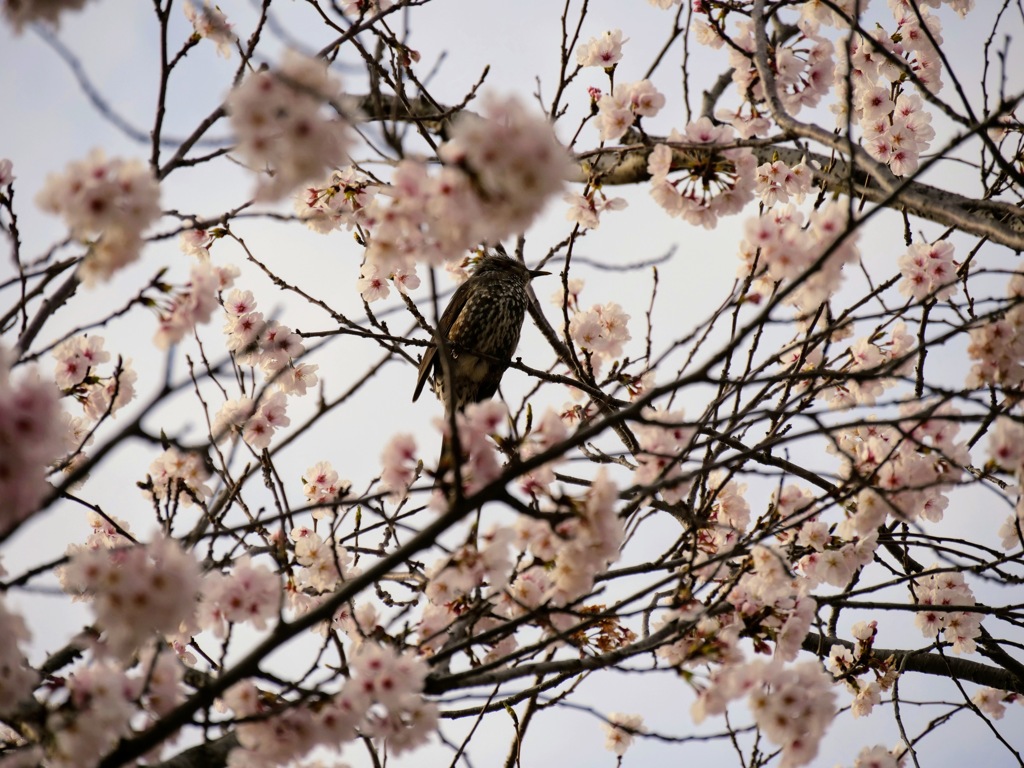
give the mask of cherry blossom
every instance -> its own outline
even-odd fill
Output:
[[[25,656],[31,636],[23,618],[6,606],[4,600],[0,597],[0,714],[6,715],[14,712],[20,702],[28,698],[38,683],[38,675],[29,666]],[[0,566],[0,576],[7,575]]]
[[[504,404],[492,400],[468,405],[464,412],[456,415],[456,425],[458,432],[461,463],[460,472],[464,493],[468,495],[476,492],[501,475],[501,467],[494,444],[490,437],[508,420],[508,411]],[[434,423],[444,437],[445,446],[449,446],[450,423],[449,419],[437,418]],[[433,502],[436,507],[444,503],[441,489],[437,487]],[[446,483],[454,480],[454,466],[445,470],[444,479]],[[451,463],[445,452],[451,450],[446,447],[438,464],[444,469],[446,461]]]
[[[66,429],[59,404],[57,388],[41,376],[35,365],[12,377],[6,351],[0,346],[0,447],[0,496],[3,500],[0,510],[0,537],[5,537],[35,512],[52,487],[46,482],[46,468],[65,452]]]
[[[623,756],[635,739],[635,733],[643,731],[643,719],[641,715],[613,712],[608,715],[608,721],[605,725],[606,735],[605,748],[617,755]]]
[[[348,14],[354,16],[362,16],[367,14],[376,13],[387,10],[393,6],[393,0],[342,0],[341,5],[343,11]]]
[[[1023,703],[1021,695],[999,690],[989,687],[980,688],[970,699],[985,714],[995,720],[999,720],[1004,717],[1007,703]]]
[[[290,193],[299,185],[321,177],[327,168],[342,164],[346,156],[349,139],[348,120],[334,110],[341,95],[340,81],[328,72],[326,63],[287,51],[277,69],[252,73],[233,89],[226,103],[232,126],[238,136],[238,152],[256,172],[269,165],[274,175],[261,174],[257,184],[257,197],[266,200],[276,200]],[[330,104],[332,108],[327,110],[324,103]]]
[[[47,724],[54,736],[52,744],[47,745],[47,764],[62,768],[75,768],[85,763],[94,763],[117,743],[118,739],[130,731],[130,719],[136,710],[133,704],[140,692],[140,681],[133,677],[112,661],[95,660],[79,666],[67,679],[68,707],[51,713]]]
[[[577,64],[582,67],[591,67],[589,66],[608,68],[612,67],[622,59],[622,46],[628,39],[623,39],[621,29],[606,31],[601,37],[592,38],[578,47],[576,53]]]
[[[965,611],[931,611],[924,609],[915,613],[915,624],[925,637],[934,638],[941,632],[955,654],[972,653],[976,646],[975,639],[981,635],[982,614]],[[975,604],[974,594],[961,573],[941,572],[922,578],[913,590],[912,596],[915,602],[924,607],[931,605],[956,605],[968,607]]]
[[[218,307],[217,292],[233,284],[233,274],[217,270],[207,262],[200,262],[192,265],[189,281],[182,289],[169,298],[166,307],[160,314],[158,331],[153,341],[159,349],[165,349],[178,342],[198,324],[208,322],[213,312]]]
[[[631,339],[628,327],[629,317],[617,302],[608,302],[603,305],[593,305],[590,309],[574,313],[570,323],[570,334],[575,342],[583,349],[607,360],[612,360],[622,356],[624,343]]]
[[[353,167],[349,166],[332,172],[329,177],[318,186],[310,187],[295,197],[295,210],[311,230],[324,234],[337,230],[343,226],[348,230],[364,222],[364,212],[378,191],[366,176]]]
[[[687,125],[682,135],[674,130],[669,137],[669,143],[691,145],[693,150],[677,150],[668,144],[657,144],[648,159],[648,170],[651,175],[651,197],[671,216],[684,218],[687,222],[707,228],[714,227],[720,216],[737,213],[754,197],[756,160],[749,149],[715,149],[715,145],[733,143],[735,136],[730,125],[715,126],[707,116]]]
[[[693,427],[687,426],[683,411],[661,412],[648,408],[642,413],[647,422],[637,425],[634,429],[641,449],[637,457],[637,467],[633,476],[634,483],[641,486],[655,486],[662,497],[669,503],[678,502],[688,493],[689,487],[682,470],[682,466],[694,435]]]
[[[201,38],[209,39],[217,45],[218,54],[225,58],[230,58],[232,47],[237,38],[233,32],[225,14],[216,6],[211,6],[209,0],[203,0],[203,7],[197,10],[190,0],[184,0],[182,8],[187,19],[193,26],[196,35]]]
[[[543,414],[519,452],[523,460],[546,451],[566,439],[570,433],[558,412],[549,408]],[[550,462],[520,477],[520,481],[524,491],[533,495],[547,492],[554,479],[554,468],[558,462]]]
[[[129,546],[112,549],[84,549],[74,554],[65,568],[65,583],[76,585],[90,600],[99,626],[103,631],[103,649],[119,659],[128,659],[155,634],[175,634],[182,623],[190,623],[195,611],[195,598],[199,591],[200,568],[192,555],[183,551],[173,539],[158,537],[146,546]]]
[[[756,169],[757,192],[766,206],[771,206],[778,202],[787,203],[792,195],[796,202],[802,202],[810,187],[812,179],[810,170],[802,163],[790,168],[781,161],[777,160],[771,163],[763,164]]]
[[[213,496],[213,491],[205,481],[209,479],[211,474],[204,461],[204,457],[195,451],[183,452],[174,447],[169,447],[151,463],[149,470],[150,487],[143,493],[157,501],[166,501],[188,507],[197,502],[204,503]]]
[[[63,216],[72,236],[88,244],[88,252],[79,269],[79,275],[86,285],[106,280],[116,271],[137,259],[143,246],[142,234],[161,214],[159,203],[159,186],[150,169],[136,160],[107,159],[102,150],[96,149],[84,160],[71,163],[63,175],[50,174],[37,198],[37,204],[45,211]]]
[[[448,164],[461,168],[472,176],[474,189],[483,205],[486,222],[477,222],[480,240],[492,242],[525,230],[535,218],[548,199],[561,190],[570,170],[568,154],[556,137],[549,121],[528,111],[517,98],[489,95],[484,98],[481,112],[485,120],[461,115],[452,127],[450,138],[439,150],[439,157]]]
[[[297,578],[297,583],[300,588],[309,588],[318,593],[328,592],[334,589],[339,582],[351,577],[351,556],[341,544],[332,546],[319,535],[308,528],[295,528],[290,532],[290,537],[294,543],[295,559],[299,566]]]
[[[627,207],[628,203],[622,198],[607,198],[599,189],[594,189],[585,195],[566,194],[563,199],[571,205],[566,214],[567,220],[578,223],[583,229],[597,229],[600,224],[600,215],[606,210],[621,210]]]
[[[310,505],[327,505],[340,499],[349,492],[351,485],[348,481],[340,481],[337,473],[329,462],[323,461],[310,466],[303,474],[303,494]],[[327,513],[326,508],[322,507],[313,511],[312,515],[314,519],[323,519]]]
[[[874,747],[866,747],[861,750],[854,763],[854,768],[898,768],[899,764],[896,756],[883,746],[876,746]]]
[[[665,98],[648,79],[640,81],[616,84],[611,94],[602,95],[597,103],[598,111],[598,126],[602,142],[621,138],[640,116],[654,117],[665,104]]]
[[[786,667],[778,662],[753,661],[746,664],[721,668],[713,676],[713,684],[703,691],[692,709],[693,718],[699,722],[709,715],[721,714],[730,700],[747,695],[750,709],[762,733],[782,750],[780,766],[791,768],[810,763],[818,753],[819,745],[836,713],[835,699],[830,676],[822,671],[816,661],[803,661]]]
[[[1024,293],[1024,275],[1018,273],[1011,279],[1007,294],[1014,302],[1003,317],[997,317],[969,330],[970,342],[967,353],[975,362],[967,377],[967,387],[996,386],[1015,389],[1024,384],[1024,334],[1020,330],[1024,325],[1024,306],[1017,301]]]
[[[243,681],[230,688],[223,698],[223,704],[232,710],[237,718],[250,718],[240,722],[237,728],[238,747],[230,752],[226,765],[236,768],[247,766],[254,768],[270,768],[288,763],[306,754],[320,742],[319,728],[312,711],[305,707],[290,707],[275,711],[250,681]]]
[[[405,497],[411,484],[416,477],[417,457],[417,449],[415,439],[409,434],[399,434],[392,437],[382,453],[381,460],[383,467],[381,478],[381,484],[389,491],[389,495],[392,501],[399,501]]]
[[[215,570],[207,573],[202,577],[201,592],[197,621],[202,628],[212,630],[217,637],[224,638],[230,623],[250,622],[257,629],[265,629],[268,621],[278,615],[281,598],[281,584],[278,575],[264,564],[253,564],[251,556],[245,555],[235,561],[227,573]]]
[[[36,22],[46,22],[56,26],[60,22],[60,17],[65,11],[72,10],[76,11],[85,7],[87,0],[8,0],[1,5],[4,16],[13,27],[16,34],[20,34],[26,25]]]

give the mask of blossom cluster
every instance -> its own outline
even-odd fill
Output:
[[[388,10],[394,5],[393,0],[342,0],[341,5],[342,11],[347,14],[352,16],[361,17],[367,14],[373,14]]]
[[[262,312],[256,311],[256,302],[252,292],[234,289],[223,302],[227,321],[224,327],[228,348],[238,365],[259,367],[270,388],[257,400],[251,397],[226,400],[215,417],[211,433],[217,441],[240,436],[250,447],[260,450],[267,448],[277,430],[289,425],[287,396],[303,396],[317,381],[317,365],[297,361],[306,352],[300,336],[290,328],[274,320],[265,320]]]
[[[748,148],[721,149],[717,146],[731,144],[736,140],[733,128],[727,125],[714,125],[709,118],[703,117],[686,126],[682,134],[673,130],[669,137],[669,144],[657,144],[648,158],[648,170],[651,176],[650,193],[658,205],[672,216],[682,218],[689,223],[709,229],[716,225],[720,216],[738,213],[754,196],[756,159]],[[674,149],[670,144],[683,144],[686,148]]]
[[[971,700],[983,713],[995,720],[1001,719],[1005,714],[1006,704],[1015,702],[1024,705],[1024,698],[1020,694],[984,687],[974,694]]]
[[[569,172],[569,158],[548,121],[531,113],[514,97],[502,99],[492,96],[483,100],[483,120],[463,113],[454,121],[449,140],[439,150],[439,157],[450,167],[457,167],[463,172],[482,206],[481,212],[486,220],[476,240],[493,242],[525,230],[533,220],[549,197],[560,190]]]
[[[559,413],[549,407],[537,422],[520,449],[520,456],[523,461],[542,453],[568,439],[569,434],[567,426]],[[537,496],[550,493],[551,484],[555,481],[554,467],[559,463],[557,459],[520,475],[519,482],[524,491],[533,496]]]
[[[315,464],[307,469],[303,475],[303,494],[310,505],[326,505],[336,501],[347,494],[351,487],[351,483],[339,480],[339,476],[329,462],[324,461]],[[312,515],[314,520],[323,519],[326,515],[326,510],[322,507],[313,510]]]
[[[60,17],[65,11],[82,9],[86,4],[87,0],[7,0],[0,5],[4,16],[13,27],[16,34],[20,34],[26,25],[38,22],[45,22],[55,25],[59,23]]]
[[[948,502],[948,491],[963,477],[964,469],[971,462],[965,439],[957,439],[961,428],[958,410],[948,404],[913,402],[901,406],[902,421],[896,426],[868,423],[833,432],[833,451],[840,455],[842,463],[839,473],[846,482],[858,489],[854,513],[842,522],[837,530],[838,535],[846,539],[873,534],[890,514],[897,519],[913,522],[923,519],[932,522],[940,522]]]
[[[0,346],[0,500],[0,538],[4,538],[35,512],[52,487],[46,481],[47,467],[65,452],[67,429],[59,404],[59,394],[52,382],[44,380],[34,365],[12,380],[10,354]]]
[[[507,619],[526,617],[530,623],[548,630],[565,631],[579,622],[578,612],[556,610],[574,605],[591,592],[597,577],[618,559],[625,532],[616,510],[617,487],[601,470],[584,497],[576,499],[560,496],[557,507],[549,510],[551,519],[521,518],[514,527],[496,526],[481,535],[473,535],[466,543],[428,569],[425,593],[428,599],[418,630],[421,650],[437,651],[445,642],[456,623],[470,622],[471,635],[497,628]],[[487,661],[499,660],[517,647],[516,634],[500,633],[487,642]],[[467,615],[465,611],[477,594],[491,604],[491,609],[478,617],[476,610]],[[513,550],[532,554],[523,570],[515,572]],[[631,634],[622,628],[622,638]]]
[[[159,349],[166,349],[178,342],[199,323],[207,323],[218,305],[218,294],[232,285],[239,272],[235,266],[216,267],[207,260],[201,260],[191,266],[189,282],[179,290],[171,292],[160,309],[158,330],[153,341]]]
[[[223,329],[227,339],[227,349],[234,354],[235,361],[240,365],[259,367],[268,380],[272,381],[281,393],[303,395],[308,387],[316,383],[316,365],[297,363],[295,359],[305,354],[305,348],[299,335],[290,328],[273,320],[265,320],[262,312],[256,311],[257,303],[251,291],[235,290],[231,292],[223,303],[227,320]]]
[[[306,527],[292,529],[290,536],[294,544],[295,561],[298,567],[296,573],[296,586],[300,589],[308,589],[317,595],[333,591],[340,581],[344,581],[353,575],[351,564],[352,558],[346,548],[340,544],[332,544],[317,533]]]
[[[911,584],[911,593],[915,603],[922,608],[915,613],[915,624],[926,638],[935,638],[941,630],[945,641],[950,643],[952,651],[957,654],[975,652],[977,639],[981,634],[982,614],[967,611],[945,610],[928,610],[928,606],[972,606],[976,602],[970,586],[966,584],[962,573],[947,571],[943,572],[938,565],[933,565],[931,574],[917,580],[916,584]]]
[[[581,67],[601,67],[607,69],[618,63],[622,57],[622,46],[628,39],[623,39],[621,29],[608,30],[599,37],[591,38],[577,48],[576,53],[577,64]]]
[[[139,161],[108,158],[97,148],[84,160],[72,162],[63,174],[50,174],[37,198],[37,204],[45,211],[62,216],[74,237],[88,242],[89,250],[79,268],[79,276],[86,285],[107,280],[116,271],[137,259],[143,246],[142,234],[148,226],[160,217],[159,185],[151,170]]]
[[[527,228],[551,196],[559,191],[570,172],[569,156],[557,139],[548,120],[529,111],[517,98],[484,97],[480,115],[463,113],[453,121],[448,141],[437,150],[442,166],[436,170],[422,160],[406,158],[397,164],[389,184],[371,184],[365,176],[351,169],[336,172],[318,186],[312,187],[297,205],[300,215],[317,231],[328,232],[342,225],[359,227],[360,240],[366,244],[366,255],[358,287],[365,301],[375,301],[388,296],[387,280],[392,279],[401,291],[419,286],[414,267],[420,262],[435,266],[449,266],[480,243],[493,243]]]
[[[299,185],[321,177],[326,169],[342,164],[348,152],[349,121],[337,111],[341,92],[340,80],[329,73],[326,62],[287,51],[277,69],[253,72],[231,91],[225,103],[238,141],[237,151],[253,169],[269,168],[270,172],[261,174],[257,186],[257,198],[264,200],[276,200],[290,193]]]
[[[708,554],[727,552],[737,545],[740,539],[747,530],[751,521],[750,507],[744,495],[747,489],[745,485],[729,478],[724,470],[713,470],[708,477],[706,486],[708,495],[712,500],[708,517],[708,527],[701,530],[698,534],[699,547]],[[664,437],[663,431],[659,436]]]
[[[921,96],[908,90],[908,72],[915,87],[937,93],[941,88],[941,60],[937,47],[942,41],[940,21],[922,4],[897,3],[891,4],[896,26],[890,34],[880,25],[867,37],[855,33],[836,44],[837,51],[842,53],[835,80],[837,101],[831,108],[837,117],[837,126],[844,130],[848,120],[861,129],[863,146],[869,155],[899,176],[914,174],[919,166],[921,153],[927,150],[935,134],[929,113],[924,110]]]
[[[769,49],[769,65],[774,73],[777,95],[784,109],[795,116],[803,107],[815,107],[828,92],[835,91],[836,99],[830,108],[836,115],[838,128],[845,131],[848,121],[861,130],[861,142],[869,155],[899,176],[912,174],[918,169],[921,153],[927,150],[935,134],[921,97],[907,90],[911,87],[937,92],[941,87],[941,61],[937,46],[943,42],[938,18],[930,13],[928,6],[937,7],[938,1],[923,3],[892,0],[890,4],[896,27],[888,32],[879,24],[869,36],[853,33],[833,43],[821,34],[821,25],[844,27],[862,7],[848,1],[828,4],[816,1],[801,3],[801,15],[796,25],[797,33]],[[712,21],[709,9],[702,9],[709,14],[708,20],[696,19],[696,39],[704,45],[727,50],[738,92],[747,95],[751,115],[743,117],[740,110],[716,112],[716,117],[731,123],[745,136],[765,133],[768,125],[757,109],[767,98],[755,62],[755,26],[752,20],[740,20],[724,45],[722,21]],[[954,0],[956,9],[963,14],[972,0]]]
[[[508,410],[502,402],[489,400],[479,403],[468,404],[464,412],[456,414],[456,426],[458,437],[463,492],[468,495],[475,493],[501,475],[501,466],[495,445],[491,438],[508,419]],[[450,421],[445,418],[437,418],[434,423],[443,436],[442,456],[439,461],[438,471],[442,473],[446,483],[454,480],[454,458],[451,454],[454,449],[450,436]],[[435,504],[444,504],[439,488],[434,500]]]
[[[18,738],[18,748],[5,753],[4,765],[15,768],[43,765],[59,768],[77,768],[83,765],[94,765],[117,744],[118,739],[131,733],[133,724],[143,726],[168,712],[184,698],[182,666],[173,652],[147,649],[140,652],[137,666],[133,660],[127,667],[115,660],[107,658],[89,658],[65,676],[50,678],[50,684],[36,694],[49,712],[46,721],[46,737],[40,744]]]
[[[882,693],[890,689],[895,681],[897,674],[895,667],[887,661],[875,659],[870,655],[877,632],[877,622],[873,621],[868,622],[862,621],[854,624],[850,631],[856,642],[852,651],[844,645],[834,644],[830,650],[828,664],[829,669],[844,685],[854,698],[851,704],[851,712],[855,718],[867,716],[880,701]],[[873,672],[873,679],[863,679],[868,672]]]
[[[577,224],[583,229],[597,229],[600,224],[600,215],[607,210],[613,211],[625,209],[629,203],[621,197],[609,198],[598,188],[592,188],[585,194],[577,194],[567,193],[563,199],[571,205],[566,214],[566,219]]]
[[[411,484],[416,478],[418,469],[417,448],[414,437],[407,433],[401,433],[392,436],[382,452],[381,461],[383,468],[381,475],[381,484],[389,493],[390,500],[397,502],[405,498]]]
[[[640,117],[655,117],[665,105],[666,99],[648,79],[638,81],[617,83],[610,94],[604,94],[597,101],[598,116],[597,121],[601,141],[610,141],[621,139]]]
[[[682,466],[689,452],[695,433],[694,428],[687,425],[683,411],[660,412],[647,407],[642,414],[645,422],[634,426],[634,432],[640,447],[636,456],[637,466],[632,480],[638,486],[656,488],[664,500],[669,503],[676,503],[687,495],[691,483],[685,477]]]
[[[899,376],[907,374],[915,364],[909,355],[916,346],[917,340],[911,334],[903,321],[898,321],[887,334],[874,333],[856,340],[842,356],[847,358],[842,367],[843,372],[854,375],[832,383],[825,383],[819,394],[826,399],[831,407],[838,409],[862,405],[874,405],[884,392],[899,384]],[[814,350],[817,354],[807,356],[805,364],[815,365],[820,362],[820,350]]]
[[[745,696],[756,723],[765,737],[781,747],[780,768],[792,768],[810,763],[818,753],[820,743],[837,712],[832,677],[823,671],[817,661],[811,660],[785,665],[777,660],[770,661],[756,660],[748,663],[725,666],[715,671],[709,684],[700,694],[692,709],[694,720],[699,723],[708,716],[723,714],[729,701]]]
[[[1011,473],[1016,479],[1019,487],[1024,480],[1024,425],[1019,421],[1019,417],[1001,416],[996,419],[994,427],[990,433],[989,452],[993,464],[1001,470]],[[999,531],[1004,549],[1011,550],[1021,546],[1023,540],[1019,531],[1024,530],[1024,496],[1018,496],[1015,513],[1007,517]]]
[[[150,544],[109,548],[83,548],[71,556],[62,576],[64,584],[80,591],[91,603],[98,625],[103,632],[101,649],[122,660],[130,659],[155,634],[172,635],[177,633],[182,624],[189,624],[193,618],[200,580],[199,565],[191,554],[184,552],[174,540],[158,536]]]
[[[0,596],[0,624],[3,640],[0,644],[0,716],[12,713],[23,700],[30,696],[38,681],[38,675],[28,665],[24,654],[31,639],[31,635],[22,617],[8,608],[5,603],[4,599]],[[4,569],[0,566],[0,578],[6,575]]]
[[[113,416],[134,398],[137,375],[129,359],[120,360],[112,375],[102,376],[96,366],[110,361],[110,354],[105,350],[103,337],[82,335],[67,339],[56,346],[51,354],[56,360],[55,381],[63,392],[81,404],[84,418],[89,421],[96,421],[107,416]]]
[[[632,339],[628,329],[629,316],[617,302],[608,302],[602,305],[596,304],[585,310],[579,309],[573,312],[569,325],[569,332],[572,339],[580,348],[592,355],[590,362],[596,375],[599,370],[601,360],[612,361],[622,356],[624,343]]]
[[[1024,309],[1024,274],[1016,273],[1009,282],[1008,295],[1012,304],[1003,315],[975,327],[969,331],[970,341],[967,354],[975,361],[967,377],[966,386],[973,388],[996,386],[1007,389],[1018,389],[1024,385]]]
[[[311,230],[323,234],[345,227],[351,229],[363,220],[365,210],[379,190],[369,178],[350,166],[332,172],[329,177],[318,186],[308,187],[303,195],[296,196],[293,204],[297,214]]]
[[[769,64],[774,72],[778,96],[784,108],[791,114],[796,114],[804,107],[815,107],[833,86],[836,68],[833,56],[833,46],[824,36],[820,35],[816,24],[803,20],[797,23],[798,32],[782,44],[771,47]],[[726,46],[730,65],[733,69],[732,80],[740,94],[749,94],[755,103],[765,99],[764,86],[758,74],[753,55],[755,48],[755,29],[752,21],[744,20],[738,23],[736,33],[730,37],[730,45]],[[722,46],[715,25],[709,23],[702,25],[702,33],[697,40],[714,47]]]
[[[172,446],[163,451],[150,465],[148,482],[145,494],[156,501],[177,504],[187,507],[197,503],[201,504],[213,496],[213,490],[206,483],[211,474],[205,463],[203,454],[193,451],[182,451]]]
[[[899,286],[900,292],[919,301],[931,296],[937,301],[944,301],[957,292],[956,277],[957,264],[953,259],[954,245],[945,239],[932,244],[922,243],[912,244],[898,262],[903,278]]]
[[[211,431],[215,440],[219,442],[240,436],[245,443],[255,450],[267,449],[277,430],[289,426],[291,421],[287,413],[287,403],[285,393],[278,391],[262,397],[258,402],[250,397],[227,400],[221,407],[215,417]]]
[[[273,703],[250,682],[239,683],[227,692],[223,701],[241,721],[237,727],[239,746],[231,752],[227,765],[257,768],[273,768],[301,757],[317,746],[338,747],[361,734],[379,741],[393,754],[398,755],[423,743],[436,726],[438,719],[437,706],[425,701],[421,693],[427,672],[425,663],[410,653],[375,643],[366,643],[349,658],[349,677],[339,692],[314,708]]]
[[[608,715],[608,720],[605,725],[606,735],[605,748],[617,755],[622,756],[632,744],[636,734],[643,732],[643,719],[641,715],[613,712]]]
[[[756,170],[756,194],[766,206],[770,207],[778,203],[788,203],[791,196],[797,203],[802,202],[805,196],[809,192],[812,179],[810,169],[802,162],[791,168],[779,159],[775,161],[758,166]]]
[[[757,295],[769,296],[778,283],[799,283],[785,301],[810,314],[837,289],[842,281],[844,266],[860,257],[856,242],[858,231],[849,229],[846,208],[837,203],[830,203],[811,211],[805,223],[804,214],[791,204],[774,207],[763,215],[748,220],[745,226],[745,237],[740,246],[742,263],[738,271],[741,276],[749,275],[756,265],[756,280],[752,290]]]
[[[899,768],[900,764],[899,759],[900,755],[894,753],[883,746],[878,745],[873,747],[865,747],[859,752],[854,764],[854,768]]]
[[[249,622],[257,629],[265,629],[268,621],[279,615],[282,593],[280,577],[263,563],[254,564],[249,554],[236,559],[228,572],[213,570],[204,574],[199,590],[201,597],[198,608],[197,622],[200,628],[213,631],[216,637],[226,637],[229,624]]]
[[[555,608],[569,605],[588,594],[593,587],[596,577],[618,559],[625,532],[623,522],[617,515],[616,504],[618,497],[617,487],[602,469],[593,480],[585,499],[576,504],[565,519],[556,523],[538,519],[522,518],[517,525],[517,536],[520,546],[535,556],[534,564],[517,575],[509,586],[498,610],[509,618],[520,616],[545,605]],[[576,623],[577,619],[573,614],[555,612],[548,616],[548,621],[557,629],[563,630]]]
[[[659,631],[673,623],[680,625],[679,638],[670,643],[661,644],[655,652],[656,657],[668,667],[690,670],[701,668],[712,662],[720,664],[737,664],[743,661],[739,635],[743,626],[735,613],[710,616],[705,614],[703,604],[695,600],[689,604],[667,611],[655,621],[654,628]]]
[[[783,661],[794,661],[816,615],[817,605],[808,593],[813,586],[813,581],[791,575],[784,564],[782,551],[777,546],[766,543],[751,548],[749,568],[729,593],[728,600],[735,607],[734,617],[724,616],[717,620],[725,626],[730,641],[756,617],[760,617],[754,634],[756,647],[767,652],[767,642],[773,639],[775,643],[774,658]],[[738,651],[726,646],[724,650],[718,650],[715,658],[723,663],[731,663]],[[722,645],[724,638],[715,637],[716,642]]]
[[[420,651],[429,653],[437,651],[449,637],[448,631],[468,607],[475,592],[479,590],[491,600],[507,587],[513,570],[511,547],[516,537],[515,530],[506,526],[496,526],[478,536],[472,536],[449,556],[438,559],[426,572],[428,579],[424,591],[427,601],[418,630]],[[516,648],[514,636],[511,632],[507,638],[491,644],[487,656],[488,660],[499,658]],[[471,628],[473,634],[498,626],[499,622],[491,617],[484,617]]]
[[[196,36],[209,40],[217,45],[218,54],[226,58],[230,57],[232,47],[237,37],[232,31],[232,26],[218,6],[211,6],[210,0],[204,0],[201,8],[197,9],[191,0],[184,0],[182,8],[187,19],[192,25]]]
[[[135,703],[143,687],[138,677],[131,675],[113,660],[98,660],[83,664],[68,677],[65,685],[69,706],[52,712],[47,725],[53,736],[53,742],[47,745],[47,764],[60,768],[75,768],[84,764],[94,764],[130,731],[130,719],[135,712]]]

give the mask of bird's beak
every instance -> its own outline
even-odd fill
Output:
[[[550,275],[551,273],[547,271],[539,270],[532,270],[528,272],[530,273],[531,279],[542,276]]]

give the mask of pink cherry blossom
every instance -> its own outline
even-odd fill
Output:
[[[411,484],[416,477],[417,453],[416,442],[411,434],[404,433],[393,436],[386,446],[381,456],[381,462],[383,466],[381,477],[381,485],[389,491],[389,496],[392,501],[399,501],[405,497]]]
[[[107,159],[102,151],[96,149],[84,160],[71,163],[63,175],[50,174],[37,198],[38,205],[45,211],[62,216],[74,237],[90,243],[88,252],[80,267],[79,276],[87,286],[108,279],[115,271],[137,259],[143,246],[142,232],[162,214],[159,205],[159,185],[148,167],[136,160]]]
[[[253,72],[233,89],[225,103],[238,139],[238,152],[255,171],[270,166],[274,175],[261,174],[257,184],[257,196],[264,200],[280,199],[302,184],[322,177],[327,168],[343,164],[347,152],[349,128],[347,119],[338,115],[335,108],[341,95],[340,81],[328,72],[326,63],[288,50],[277,69]]]
[[[201,38],[209,39],[217,45],[218,54],[226,58],[230,58],[232,46],[236,39],[236,35],[232,31],[232,25],[228,23],[225,14],[216,6],[211,6],[209,0],[203,0],[203,6],[198,11],[190,0],[184,0],[183,11],[186,17],[193,26],[196,35]]]
[[[254,564],[248,555],[244,555],[232,564],[226,573],[216,570],[206,573],[202,580],[197,621],[202,628],[212,630],[216,636],[222,638],[226,636],[229,624],[244,622],[250,622],[257,629],[265,629],[268,621],[277,616],[280,608],[282,590],[279,576],[264,564]]]
[[[127,546],[115,549],[85,549],[73,555],[65,569],[65,583],[76,585],[91,602],[98,625],[103,632],[103,649],[116,657],[126,660],[156,634],[175,634],[181,624],[190,622],[194,614],[200,579],[199,566],[191,553],[185,553],[173,539],[158,537],[148,545]]]
[[[577,64],[582,67],[599,67],[608,68],[614,66],[622,57],[622,46],[628,39],[623,39],[621,29],[606,31],[602,36],[591,38],[577,48],[576,55]]]
[[[608,715],[608,721],[604,726],[606,733],[605,748],[617,755],[622,756],[633,743],[636,733],[643,731],[643,717],[638,714],[628,714],[613,712]]]

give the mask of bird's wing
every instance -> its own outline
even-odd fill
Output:
[[[438,331],[446,341],[450,340],[450,333],[455,322],[465,305],[471,289],[468,279],[457,288],[441,317],[438,327]],[[422,357],[418,370],[417,380],[412,399],[415,402],[421,394],[422,390],[434,367],[437,349],[436,344],[427,348]]]

